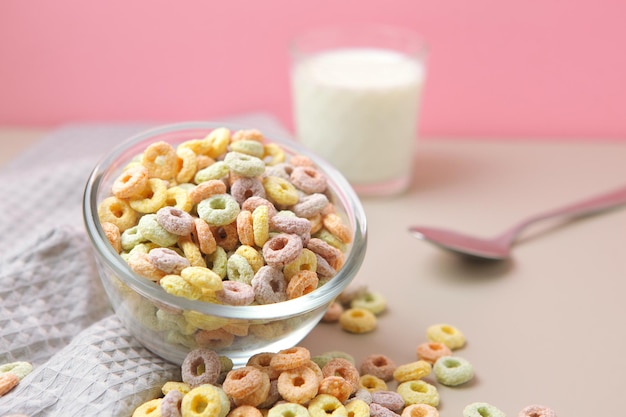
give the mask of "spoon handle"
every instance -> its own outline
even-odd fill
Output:
[[[525,228],[533,223],[551,218],[561,217],[566,218],[573,218],[594,213],[612,208],[626,203],[626,186],[615,190],[602,194],[559,208],[534,215],[521,222],[497,238],[502,242],[513,242],[518,234]]]

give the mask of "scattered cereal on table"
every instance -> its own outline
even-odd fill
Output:
[[[477,403],[472,403],[466,406],[463,411],[463,417],[506,417],[505,413],[500,410],[496,407],[488,403],[480,402],[475,402]]]

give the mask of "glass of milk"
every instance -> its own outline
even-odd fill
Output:
[[[293,100],[294,124],[297,139],[340,171],[361,196],[398,194],[406,190],[411,180],[421,94],[425,75],[426,47],[421,38],[411,31],[397,27],[375,26],[351,27],[343,26],[309,32],[294,39],[291,46],[292,61],[291,76]]]

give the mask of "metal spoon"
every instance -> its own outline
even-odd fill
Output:
[[[503,233],[493,238],[481,238],[470,236],[444,229],[418,226],[413,226],[408,229],[416,238],[430,242],[440,247],[454,252],[479,258],[494,260],[503,260],[510,256],[512,246],[520,233],[528,226],[539,221],[555,218],[570,219],[610,209],[626,203],[626,187],[600,195],[556,209],[532,216],[522,221]]]

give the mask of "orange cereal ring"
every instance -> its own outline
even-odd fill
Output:
[[[342,377],[338,376],[328,376],[323,378],[319,386],[318,394],[326,394],[331,395],[336,398],[342,403],[346,401],[350,396],[353,391],[353,387],[347,380]]]
[[[293,156],[292,156],[289,162],[295,167],[299,166],[308,167],[306,166],[311,167],[315,166],[314,162],[308,157],[304,155],[298,154]]]
[[[315,271],[306,270],[302,270],[290,278],[286,291],[288,299],[292,299],[300,297],[311,292],[317,288],[319,283],[319,280]]]
[[[257,368],[253,366],[245,366],[243,367],[231,370],[227,375],[222,385],[225,392],[234,399],[241,399],[251,394],[267,383],[269,389],[269,379],[268,375]]]
[[[165,272],[157,268],[149,259],[147,253],[136,253],[129,257],[127,262],[132,271],[137,274],[143,277],[151,280],[157,282],[162,278],[167,275]]]
[[[126,201],[113,196],[104,199],[98,206],[98,216],[101,223],[108,222],[117,226],[121,232],[122,232],[136,225],[138,220],[138,214]]]
[[[335,301],[330,304],[321,320],[326,323],[331,323],[338,322],[339,318],[341,314],[344,310],[343,306],[338,302]]]
[[[307,348],[299,346],[294,347],[282,350],[275,354],[271,359],[270,366],[274,369],[280,372],[297,368],[304,366],[310,361],[311,357],[310,352]]]
[[[187,147],[182,147],[178,146],[176,150],[177,160],[176,177],[175,175],[176,182],[181,183],[186,183],[191,182],[197,170],[197,156],[195,152],[191,149]]]
[[[327,180],[324,174],[312,166],[296,166],[293,170],[290,177],[292,183],[299,189],[308,194],[321,193],[325,191],[327,187]]]
[[[122,249],[121,238],[121,234],[119,228],[114,224],[110,222],[102,222],[101,225],[107,239],[116,252],[120,253]]]
[[[217,245],[216,239],[215,238],[208,223],[202,219],[198,218],[194,218],[194,228],[192,231],[194,238],[195,243],[199,246],[200,251],[204,254],[211,254],[215,252]]]
[[[222,226],[212,226],[211,230],[218,246],[220,246],[226,250],[226,251],[230,251],[235,249],[239,243],[239,237],[237,231],[236,221]]]
[[[350,243],[352,239],[352,235],[350,230],[344,223],[342,219],[338,214],[334,213],[330,213],[325,215],[324,215],[322,219],[324,226],[327,230],[338,238],[344,243]]]
[[[2,396],[13,389],[20,382],[20,378],[15,374],[11,372],[0,373],[0,396]]]
[[[290,281],[293,276],[300,272],[305,270],[315,272],[317,271],[317,258],[315,253],[308,249],[304,248],[299,256],[293,261],[285,265],[283,269],[284,276],[287,281]]]
[[[351,362],[344,358],[336,357],[327,362],[322,368],[322,371],[325,377],[332,376],[339,376],[347,380],[352,385],[352,392],[355,392],[359,387],[359,373],[355,366]]]
[[[254,233],[252,215],[251,211],[245,210],[241,210],[238,215],[236,220],[237,230],[239,237],[240,242],[245,245],[252,246],[255,244],[254,237]]]
[[[205,155],[199,154],[201,155],[197,155],[197,169],[198,171],[203,169],[215,163],[216,161],[212,158],[206,155]]]
[[[236,407],[230,411],[227,417],[263,417],[263,413],[256,407],[251,405],[244,404]]]
[[[199,329],[194,335],[194,338],[199,347],[205,348],[216,349],[222,349],[232,345],[235,336],[232,334],[221,328],[220,329],[210,330]]]
[[[426,404],[411,404],[404,408],[401,414],[401,417],[439,417],[439,413],[436,407]]]
[[[338,249],[329,244],[323,240],[318,238],[311,238],[307,244],[307,248],[319,255],[326,260],[331,267],[336,271],[340,269],[343,265],[344,258],[342,252]]]
[[[258,196],[251,196],[244,201],[241,206],[241,210],[247,210],[253,213],[255,209],[260,206],[263,205],[268,207],[268,219],[276,215],[277,211],[273,203],[266,199]]]
[[[220,180],[209,180],[199,184],[193,188],[189,191],[189,195],[193,204],[197,204],[201,201],[213,195],[223,194],[226,193],[227,188],[225,184]]]
[[[264,205],[260,205],[252,211],[252,217],[253,239],[255,245],[261,247],[266,243],[269,238],[269,227],[270,211],[269,207]]]
[[[313,370],[305,366],[287,370],[282,372],[278,378],[277,388],[284,400],[298,404],[305,404],[317,395],[319,385],[317,376]]]
[[[126,199],[140,196],[146,189],[148,185],[148,171],[143,165],[134,165],[124,170],[114,182],[112,186],[112,194],[121,199]]]
[[[369,374],[377,377],[385,381],[391,381],[393,378],[393,374],[396,368],[396,366],[392,359],[385,355],[381,354],[371,354],[365,358],[361,364],[360,370],[362,375]]]
[[[178,164],[178,158],[175,150],[169,143],[162,141],[161,141],[150,144],[144,151],[141,159],[141,163],[148,171],[148,175],[152,178],[158,178],[166,180],[173,179],[176,175]]]
[[[240,321],[236,321],[230,322],[222,327],[222,329],[231,334],[235,336],[243,337],[249,335],[249,328],[250,324],[247,321],[244,320]]]
[[[277,267],[281,267],[295,260],[300,254],[303,248],[302,240],[296,235],[281,233],[268,240],[264,245],[262,250],[265,261],[269,265]]]
[[[317,214],[313,216],[308,218],[311,224],[311,234],[313,234],[318,233],[323,227],[322,216],[319,212]]]
[[[243,140],[250,140],[258,142],[264,142],[264,137],[262,132],[256,129],[241,129],[243,130],[238,130],[232,134],[231,142],[235,142]]]
[[[350,308],[345,310],[340,317],[339,322],[343,330],[352,333],[358,334],[371,332],[376,328],[377,322],[376,316],[369,310],[361,308]]]
[[[446,356],[452,356],[452,350],[445,345],[444,343],[440,342],[426,342],[417,346],[416,351],[417,358],[428,362],[432,365],[440,358]]]
[[[281,371],[276,369],[271,366],[271,361],[276,353],[272,352],[260,352],[262,353],[255,354],[249,358],[246,364],[248,366],[253,366],[257,368],[266,373],[271,380],[277,379]]]

